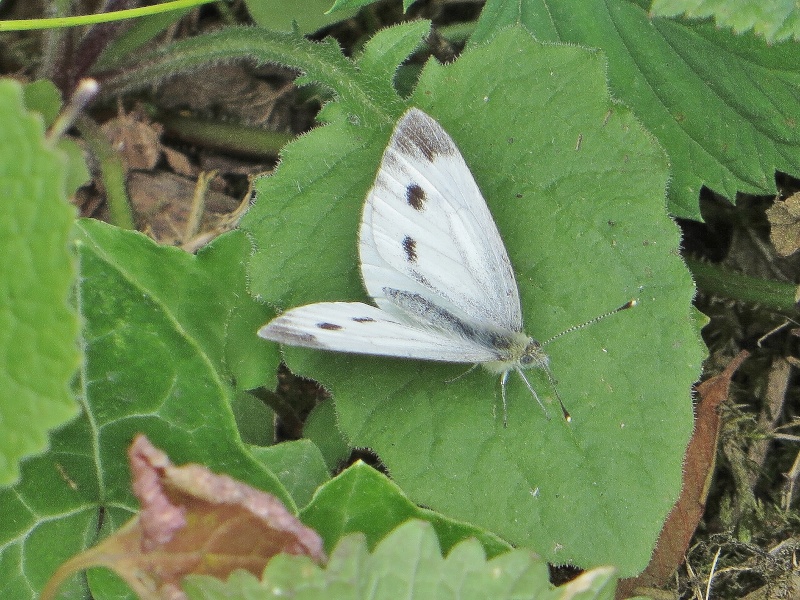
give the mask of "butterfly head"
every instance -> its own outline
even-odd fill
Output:
[[[549,358],[542,348],[541,343],[534,339],[529,339],[519,359],[519,365],[523,368],[538,368],[547,370],[549,363]]]

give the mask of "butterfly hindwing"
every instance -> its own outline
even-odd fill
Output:
[[[276,318],[259,330],[259,336],[282,344],[334,351],[415,359],[462,363],[481,363],[497,359],[495,353],[485,346],[462,336],[445,337],[438,332],[411,326],[397,320],[379,308],[361,303],[327,302],[308,305],[289,310]]]
[[[453,141],[437,122],[418,109],[412,108],[400,120],[385,151],[374,185],[366,200],[360,231],[360,248],[362,275],[368,292],[380,307],[394,314],[399,314],[384,290],[401,290],[420,295],[466,322],[481,323],[510,332],[522,331],[522,319],[516,282],[511,264],[491,214],[465,162]]]

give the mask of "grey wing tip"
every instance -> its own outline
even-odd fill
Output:
[[[411,107],[407,109],[403,116],[401,120],[414,119],[432,119],[429,115],[420,109],[415,106],[411,106]]]
[[[448,156],[459,155],[453,141],[435,119],[416,107],[412,107],[407,110],[398,123],[394,132],[391,145],[395,146],[401,153],[425,159],[430,162],[434,161],[437,156]]]
[[[321,344],[313,334],[299,332],[295,329],[273,321],[261,327],[258,331],[258,336],[271,341],[281,343],[292,345],[317,347]]]
[[[430,126],[431,122],[435,123],[434,119],[420,109],[414,106],[412,106],[403,114],[398,123],[397,128],[411,127]]]
[[[273,331],[276,326],[274,322],[278,319],[273,319],[273,320],[262,326],[257,330],[257,335],[262,338],[273,341],[278,341],[273,339]]]

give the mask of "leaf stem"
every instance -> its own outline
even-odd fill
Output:
[[[322,42],[310,41],[295,33],[278,32],[252,27],[237,27],[220,30],[171,43],[143,56],[137,56],[136,62],[120,67],[115,71],[95,74],[101,83],[101,96],[114,97],[125,91],[142,88],[156,84],[168,77],[187,72],[209,65],[245,59],[258,64],[275,64],[303,72],[296,80],[296,85],[306,85],[317,82],[337,94],[341,104],[356,122],[377,122],[389,124],[402,103],[400,97],[395,98],[398,106],[387,106],[385,101],[379,102],[375,98],[382,98],[380,84],[361,76],[357,67],[343,55],[336,41],[330,38]]]
[[[124,166],[120,157],[114,150],[95,122],[87,117],[79,117],[76,125],[88,147],[95,156],[99,165],[102,183],[105,189],[106,199],[109,209],[111,223],[124,229],[135,230],[135,220],[129,201],[126,186],[126,175]]]
[[[211,121],[207,119],[174,115],[158,115],[157,119],[165,126],[170,133],[179,136],[182,140],[201,145],[212,145],[217,148],[221,148],[226,151],[260,157],[269,156],[276,156],[283,147],[296,136],[289,133],[270,131],[247,125]]]
[[[91,25],[147,16],[194,7],[213,2],[215,0],[172,0],[174,1],[144,7],[87,15],[36,19],[0,20],[0,32],[8,31],[39,30]]]
[[[790,282],[784,282],[756,278],[732,271],[719,265],[687,258],[686,262],[699,288],[707,293],[759,305],[788,314],[797,314],[798,286]]]

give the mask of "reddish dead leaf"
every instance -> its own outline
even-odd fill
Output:
[[[42,600],[54,597],[57,587],[74,572],[92,567],[105,566],[115,571],[144,600],[170,598],[176,600],[184,598],[179,586],[181,579],[188,574],[205,574],[225,579],[235,569],[245,569],[258,577],[272,557],[280,553],[308,555],[319,563],[326,560],[321,539],[316,532],[303,525],[272,495],[252,488],[227,476],[214,474],[205,467],[193,464],[175,467],[166,454],[154,447],[142,434],[134,440],[129,452],[134,492],[142,507],[140,514],[107,539],[62,565],[48,583],[41,595]]]
[[[720,423],[718,407],[728,396],[731,378],[742,363],[750,354],[743,350],[731,361],[723,372],[697,386],[698,400],[695,411],[695,425],[693,434],[685,453],[683,485],[679,498],[666,520],[649,565],[639,577],[620,580],[617,592],[617,598],[626,598],[642,592],[642,588],[663,585],[683,561],[685,552],[704,511],[707,494],[714,467]]]

